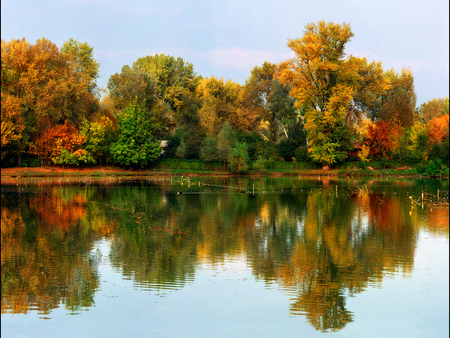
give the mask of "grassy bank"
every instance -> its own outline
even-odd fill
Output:
[[[191,160],[161,159],[156,164],[149,168],[133,170],[116,167],[93,167],[79,168],[48,167],[44,168],[40,167],[2,168],[1,173],[2,178],[28,177],[78,177],[82,176],[95,177],[121,177],[150,176],[171,176],[175,175],[198,176],[235,176],[236,174],[227,169],[223,171],[223,162],[211,162],[208,169],[207,163],[200,160]],[[257,170],[253,167],[254,163],[250,164],[250,171],[245,175],[250,176],[289,176],[293,175],[308,176],[334,176],[349,177],[366,176],[389,177],[407,177],[416,178],[425,177],[418,174],[415,168],[407,166],[395,166],[395,168],[382,168],[381,163],[369,163],[369,166],[364,169],[359,166],[357,162],[350,162],[344,163],[333,169],[326,171],[322,170],[320,165],[308,162],[286,162],[278,161],[272,163],[266,170]],[[440,175],[439,178],[448,178],[448,175]]]

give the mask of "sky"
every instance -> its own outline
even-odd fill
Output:
[[[87,43],[94,48],[94,57],[100,64],[100,77],[97,84],[106,90],[109,77],[119,72],[124,65],[132,65],[137,59],[148,55],[163,54],[180,57],[186,62],[193,64],[195,72],[203,77],[216,77],[244,84],[252,69],[266,61],[277,63],[293,57],[294,53],[287,47],[288,39],[302,38],[306,24],[321,21],[350,24],[354,36],[346,46],[346,54],[366,58],[370,61],[381,61],[384,70],[393,68],[397,73],[409,66],[414,76],[418,106],[434,98],[443,98],[449,95],[449,0],[443,0],[327,0],[306,1],[300,0],[193,0],[187,1],[157,0],[1,0],[1,39],[7,41],[24,38],[32,44],[44,37],[59,46],[71,38]]]

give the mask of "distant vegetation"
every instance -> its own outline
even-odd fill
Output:
[[[409,68],[397,73],[393,70],[383,70],[381,63],[345,54],[345,47],[354,34],[348,24],[321,23],[307,24],[302,38],[289,40],[288,45],[295,54],[293,58],[277,64],[266,62],[252,70],[244,85],[214,77],[203,78],[195,73],[193,65],[179,58],[162,54],[138,58],[132,65],[125,65],[109,79],[106,93],[101,100],[96,82],[99,76],[99,63],[93,59],[93,46],[70,39],[60,48],[44,38],[32,45],[24,39],[1,43],[1,167],[64,165],[68,166],[117,165],[128,168],[151,168],[160,157],[178,162],[183,159],[194,159],[205,162],[207,169],[223,164],[221,168],[243,173],[255,168],[272,169],[278,161],[292,162],[294,166],[300,163],[315,163],[327,169],[351,160],[353,166],[365,169],[374,161],[387,168],[398,164],[414,166],[420,173],[432,175],[448,170],[449,156],[449,97],[434,99],[417,107],[413,76]],[[161,148],[163,140],[168,144]]]

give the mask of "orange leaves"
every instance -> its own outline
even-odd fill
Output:
[[[76,148],[85,143],[85,137],[79,134],[77,130],[73,125],[69,125],[67,120],[64,125],[60,125],[52,126],[46,130],[43,134],[36,138],[35,143],[30,148],[30,153],[38,156],[42,160],[47,161],[56,159],[63,148],[70,152],[83,152],[84,150]]]
[[[432,143],[439,143],[445,140],[449,140],[449,114],[447,114],[440,117],[435,117],[430,120],[427,125],[427,127],[429,139]]]
[[[387,123],[378,120],[375,124],[373,124],[368,127],[366,143],[370,149],[370,156],[379,159],[386,158],[388,157],[392,147],[392,142],[390,137],[391,133],[390,129]]]

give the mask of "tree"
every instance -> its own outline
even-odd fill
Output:
[[[154,131],[160,126],[155,121],[141,105],[136,103],[130,105],[118,118],[117,130],[119,135],[117,141],[111,147],[111,153],[114,160],[121,165],[128,166],[134,166],[138,165],[142,167],[155,161],[160,155],[161,151],[160,142],[154,139]]]
[[[366,58],[360,58],[351,56],[342,63],[342,69],[340,72],[341,81],[345,82],[352,86],[355,90],[347,112],[347,123],[350,123],[352,119],[359,119],[365,115],[373,115],[377,104],[379,104],[383,95],[385,95],[387,90],[391,88],[391,84],[389,78],[385,76],[380,62],[372,62],[368,63]]]
[[[248,164],[249,158],[246,144],[241,142],[235,142],[234,146],[231,151],[229,155],[228,160],[230,168],[233,172],[239,173],[243,173],[248,172],[249,168],[248,169]]]
[[[294,100],[289,94],[289,85],[281,84],[274,76],[278,66],[265,61],[261,67],[255,67],[251,72],[251,76],[246,82],[245,87],[251,107],[256,111],[260,118],[268,123],[269,139],[274,144],[278,138],[278,130],[280,126],[283,126],[287,138],[286,127],[287,121],[296,117],[296,110],[294,106]]]
[[[91,157],[102,166],[102,158],[105,158],[108,162],[109,158],[109,148],[110,144],[114,141],[112,136],[113,132],[113,123],[107,116],[102,116],[99,122],[93,121],[91,122],[86,119],[83,120],[80,129],[80,133],[86,140],[84,148],[87,153]]]
[[[414,78],[410,70],[411,69],[403,69],[400,75],[394,72],[391,68],[385,75],[389,80],[391,88],[382,96],[381,101],[375,111],[376,117],[388,122],[392,124],[396,124],[401,127],[411,127],[414,121],[414,117],[416,101],[416,96],[414,88]]]
[[[147,74],[155,76],[156,82],[156,86],[159,99],[167,105],[172,114],[172,118],[176,119],[180,111],[185,105],[185,97],[194,96],[199,79],[194,71],[193,65],[179,57],[177,58],[162,54],[156,54],[153,56],[148,56],[137,59],[132,68],[138,68]]]
[[[304,36],[300,39],[289,40],[288,45],[295,53],[295,57],[280,64],[277,76],[281,83],[289,84],[291,89],[290,95],[296,99],[296,107],[306,109],[305,120],[305,128],[307,132],[309,144],[309,151],[313,160],[323,164],[324,169],[328,169],[330,165],[345,158],[349,149],[347,146],[343,146],[341,137],[350,134],[346,123],[347,111],[356,91],[355,86],[348,81],[349,75],[345,73],[344,49],[353,34],[348,24],[339,25],[322,21],[317,24],[307,24]]]
[[[27,149],[30,141],[45,132],[48,127],[53,125],[62,124],[67,120],[74,124],[78,125],[83,117],[88,116],[97,109],[98,100],[95,89],[96,71],[96,63],[92,58],[92,49],[86,44],[78,44],[73,41],[60,51],[56,45],[44,38],[32,45],[23,39],[6,42],[2,40],[1,44],[2,78],[5,74],[5,81],[2,80],[2,123],[5,117],[5,123],[2,130],[5,134],[4,138],[7,142],[5,151],[18,153],[18,164],[20,165],[20,154]],[[93,66],[89,68],[89,64]]]
[[[210,161],[214,161],[214,160],[218,159],[217,147],[217,143],[213,136],[207,136],[204,140],[199,154],[200,158],[204,161],[207,162],[207,170],[209,169],[209,165]]]
[[[448,108],[448,104],[449,100],[447,96],[445,99],[439,98],[434,98],[426,103],[422,103],[418,110],[418,116],[421,122],[427,123],[433,119],[449,113]]]
[[[145,72],[138,67],[130,67],[126,65],[122,67],[122,68],[120,73],[115,73],[109,78],[107,86],[109,92],[109,96],[116,111],[119,112],[127,108],[132,102],[136,102],[142,105],[145,109],[151,110],[157,98],[156,78],[153,74],[149,74]]]
[[[78,132],[75,126],[67,121],[62,125],[55,125],[50,127],[42,134],[35,139],[29,150],[30,153],[38,156],[42,164],[48,165],[52,162],[55,164],[61,164],[78,165],[82,162],[87,163],[94,163],[95,161],[93,157],[84,148],[86,137]]]
[[[217,138],[218,158],[224,162],[223,170],[225,170],[227,161],[232,148],[233,148],[235,140],[235,134],[231,126],[228,122],[225,122]]]
[[[426,125],[416,121],[411,128],[409,133],[410,143],[410,150],[414,152],[415,155],[423,161],[427,161],[429,156],[430,150],[430,143],[429,143],[427,127]]]
[[[377,121],[368,127],[365,144],[370,148],[370,157],[380,160],[384,158],[389,158],[392,146],[390,135],[390,130],[389,125],[385,122],[381,121]]]
[[[197,97],[201,103],[201,107],[198,112],[200,126],[204,129],[206,134],[216,136],[219,132],[226,120],[235,130],[242,130],[249,131],[255,124],[255,120],[248,110],[241,109],[242,105],[243,95],[242,89],[240,85],[230,80],[225,82],[222,78],[217,80],[214,76],[201,80],[197,88]]]

